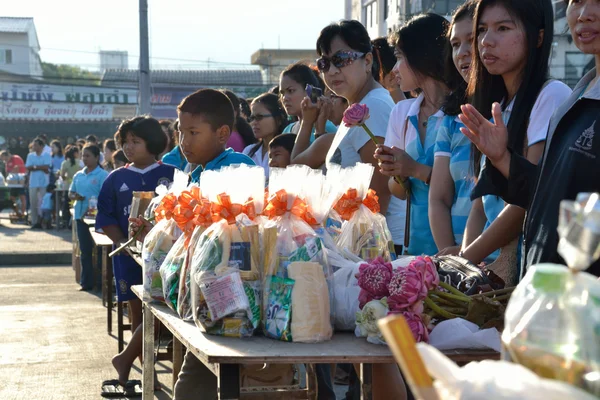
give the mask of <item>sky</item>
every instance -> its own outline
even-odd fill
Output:
[[[151,66],[156,69],[200,69],[221,67],[246,69],[250,67],[250,55],[261,48],[314,48],[317,37],[321,29],[332,22],[344,18],[344,0],[149,0],[149,30]],[[129,54],[129,68],[137,68],[139,51],[139,25],[138,0],[22,0],[18,1],[3,1],[0,10],[0,16],[33,17],[41,48],[40,57],[46,62],[70,64],[93,70],[99,69],[98,50],[126,50]]]

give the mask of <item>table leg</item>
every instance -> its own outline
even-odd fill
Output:
[[[218,373],[217,377],[218,383],[218,396],[219,400],[224,399],[231,400],[240,398],[240,364],[218,364]]]
[[[183,351],[183,346],[181,342],[173,335],[173,345],[172,360],[173,368],[172,379],[173,391],[178,378],[178,376],[182,366],[184,352]]]
[[[60,198],[62,194],[62,192],[56,192],[54,193],[55,195],[55,210],[56,226],[55,230],[59,230],[59,224],[60,216],[59,218],[60,202]]]
[[[123,350],[124,346],[123,327],[123,302],[118,300],[117,301],[117,313],[118,335],[118,350],[120,354]]]
[[[142,371],[143,377],[143,393],[142,400],[149,400],[154,399],[154,343],[155,339],[154,324],[154,317],[146,302],[143,302],[143,367]]]
[[[315,364],[305,364],[306,372],[307,394],[307,398],[310,400],[317,400],[318,387],[317,378],[316,380]]]
[[[372,400],[372,364],[361,364],[361,400]]]

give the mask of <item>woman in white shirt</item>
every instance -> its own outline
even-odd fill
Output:
[[[442,106],[451,90],[457,87],[463,80],[457,70],[448,71],[445,65],[445,53],[450,46],[446,34],[448,23],[444,17],[434,14],[425,14],[413,18],[394,35],[393,39],[397,61],[394,69],[402,91],[421,92],[417,98],[399,102],[394,108],[390,117],[385,144],[378,149],[375,157],[381,161],[381,172],[390,178],[389,182],[391,193],[402,199],[407,199],[407,194],[402,186],[395,181],[393,177],[399,177],[410,190],[410,227],[404,235],[408,235],[406,252],[413,255],[435,255],[438,251],[430,227],[428,211],[429,182],[434,161],[434,147],[438,131],[445,116]]]
[[[264,168],[265,174],[268,182],[269,174],[269,142],[276,136],[281,134],[286,125],[287,116],[283,108],[280,103],[277,95],[270,93],[265,93],[254,99],[251,105],[251,114],[248,119],[254,134],[258,141],[257,143],[248,146],[243,150],[243,154],[247,155],[254,161],[256,165]]]

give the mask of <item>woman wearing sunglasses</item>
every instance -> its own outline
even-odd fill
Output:
[[[248,146],[243,150],[243,154],[248,156],[259,166],[263,166],[267,180],[269,176],[269,142],[276,136],[281,134],[286,125],[287,116],[280,103],[277,94],[266,93],[257,97],[252,101],[251,108],[251,114],[248,119],[254,134],[258,142]]]
[[[371,41],[365,27],[356,20],[344,20],[326,27],[321,32],[317,42],[317,51],[320,57],[317,61],[317,65],[328,88],[338,96],[345,98],[349,104],[360,103],[368,106],[370,117],[365,123],[378,138],[380,143],[384,143],[390,112],[394,106],[394,102],[388,91],[375,81],[373,74],[373,57]],[[376,146],[362,127],[347,127],[341,123],[325,156],[325,162],[328,170],[334,163],[346,168],[360,162],[372,164],[377,167],[377,163],[374,157]],[[382,214],[386,215],[387,221],[395,243],[401,245],[404,222],[402,216],[403,211],[401,202],[397,199],[391,201],[386,177],[380,174],[376,168],[370,187],[376,191],[379,197]],[[391,398],[402,399],[406,396],[405,387],[397,365],[373,365],[373,399]],[[312,145],[317,145],[320,138]]]

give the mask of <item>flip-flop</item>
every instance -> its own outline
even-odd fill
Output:
[[[125,397],[141,397],[142,395],[142,382],[139,380],[129,380],[125,385],[124,387],[123,394]]]
[[[125,396],[125,393],[121,385],[117,379],[111,380],[106,380],[102,382],[102,387],[101,396],[105,398],[121,398]]]

